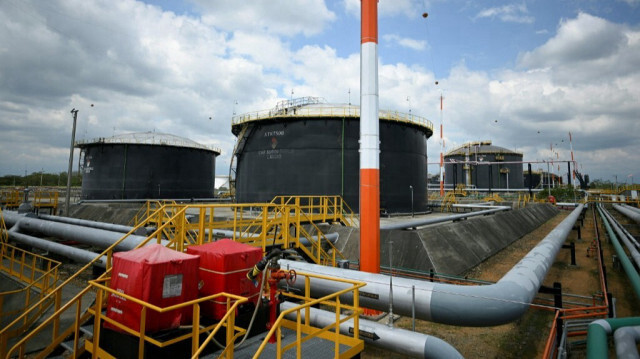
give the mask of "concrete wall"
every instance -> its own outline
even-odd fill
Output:
[[[142,203],[114,203],[110,204],[104,203],[83,203],[83,204],[70,205],[70,217],[81,219],[124,225],[132,225],[131,221],[138,211],[142,206]]]
[[[432,226],[417,230],[403,230],[381,231],[381,266],[388,266],[388,241],[393,240],[393,267],[425,271],[432,269],[436,272],[451,274],[462,274],[535,229],[559,212],[554,206],[543,204],[532,204],[525,208],[472,218],[463,221]],[[335,246],[348,258],[355,261],[359,259],[359,231],[354,228],[334,225],[329,228],[328,232],[337,232],[341,235]]]

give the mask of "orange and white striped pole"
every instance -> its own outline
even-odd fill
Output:
[[[380,273],[380,200],[379,159],[380,155],[379,122],[378,67],[378,33],[377,0],[361,0],[361,69],[360,78],[361,82],[360,123],[360,270],[372,273]]]

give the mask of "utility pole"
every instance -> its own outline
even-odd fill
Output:
[[[67,217],[69,216],[70,200],[71,180],[72,176],[72,171],[73,159],[75,136],[78,110],[74,108],[71,112],[73,116],[73,123],[70,150],[68,169],[67,178],[67,186],[65,208],[65,214]]]

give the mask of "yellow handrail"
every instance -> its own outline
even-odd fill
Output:
[[[55,312],[45,322],[22,339],[19,343],[23,343],[31,339],[43,328],[45,323],[51,323],[55,318],[54,327],[54,337],[58,338],[58,323],[60,314],[69,307],[67,306],[61,307],[61,297],[62,289],[77,278],[79,275],[89,269],[105,255],[107,259],[107,269],[104,275],[110,272],[112,256],[114,249],[117,246],[130,235],[146,224],[142,222],[105,250],[93,260],[77,271],[66,280],[49,293],[9,324],[0,330],[0,357],[4,357],[7,352],[7,344],[9,339],[24,332],[24,328],[19,323],[25,322],[35,309],[49,301],[53,300],[55,303]],[[168,223],[159,228],[144,241],[139,244],[138,247],[143,246],[152,239],[156,239],[159,244],[160,242],[159,234]],[[155,212],[149,218],[155,217],[165,209],[162,207]],[[85,289],[82,294],[89,289]],[[17,343],[14,348],[18,347]]]
[[[238,115],[232,117],[232,126],[259,120],[277,117],[281,118],[284,117],[296,118],[303,117],[360,117],[360,108],[344,105],[335,105],[325,104],[325,105],[306,107],[299,107],[291,110],[285,109],[280,110],[276,109],[272,109],[252,112]],[[397,111],[379,110],[379,116],[380,120],[399,122],[417,125],[426,128],[433,133],[433,124],[426,118],[409,113],[405,113]]]
[[[96,309],[90,311],[95,317],[92,350],[99,350],[100,320],[104,321],[140,339],[138,358],[144,358],[144,341],[159,347],[164,347],[188,339],[192,339],[192,355],[197,357],[222,326],[226,326],[228,330],[227,347],[231,345],[238,336],[244,334],[246,330],[235,327],[235,311],[240,304],[247,302],[247,298],[223,292],[166,307],[159,307],[126,294],[122,293],[100,283],[108,282],[111,278],[103,278],[88,282],[98,290]],[[193,320],[191,333],[181,335],[166,341],[160,341],[145,335],[144,328],[148,310],[159,313],[164,313],[193,306]],[[116,295],[141,306],[141,313],[139,326],[140,330],[133,329],[106,316],[102,315],[101,310],[107,295]],[[200,329],[200,304],[209,301],[215,300],[221,298],[226,299],[227,312],[217,324]],[[204,344],[199,344],[200,333],[212,330]]]
[[[289,205],[297,205],[303,212],[307,214],[307,218],[313,221],[330,222],[341,222],[346,225],[352,226],[356,226],[355,214],[342,197],[337,195],[333,196],[277,196],[269,203],[286,206]]]
[[[35,208],[51,208],[55,210],[58,208],[58,201],[59,195],[58,191],[50,190],[36,190],[34,194],[34,200],[33,204]]]
[[[58,278],[58,270],[61,264],[60,262],[20,249],[5,243],[1,244],[0,270],[28,284],[20,289],[0,293],[0,318],[10,317],[23,312],[32,304],[32,293],[37,292],[36,298],[42,299],[45,295],[51,292],[56,285]],[[30,326],[36,318],[53,303],[45,302],[38,306],[35,314],[30,317],[26,317],[22,327]],[[23,297],[25,302],[14,309],[9,309],[4,307],[5,299],[12,297]],[[40,266],[46,269],[40,269],[39,266]]]
[[[252,358],[259,358],[271,337],[275,334],[276,338],[276,351],[278,359],[282,358],[283,353],[293,347],[297,347],[297,357],[300,358],[302,343],[319,336],[333,329],[334,333],[332,337],[335,343],[335,358],[339,357],[339,347],[342,341],[363,346],[363,342],[359,337],[359,315],[363,312],[359,307],[359,289],[364,287],[367,283],[320,275],[298,272],[296,276],[305,278],[305,296],[288,293],[282,293],[286,296],[304,300],[304,304],[282,311],[262,343]],[[352,286],[317,299],[310,298],[310,278],[312,278],[343,282]],[[310,308],[321,304],[335,307],[336,318],[335,322],[323,328],[313,328],[310,324]],[[282,328],[288,321],[285,317],[289,314],[295,312],[297,317],[295,328],[297,340],[283,348],[281,340]],[[349,320],[354,319],[353,332],[353,337],[346,336],[340,334],[340,324]],[[341,304],[340,296],[352,291],[353,305]],[[351,314],[343,316],[339,313],[344,309],[350,310]],[[305,324],[301,322],[301,311],[304,311]],[[303,339],[301,334],[302,330],[306,334]]]
[[[283,246],[286,250],[292,246],[301,250],[316,263],[335,265],[336,259],[345,258],[326,237],[310,217],[299,206],[290,204],[262,204],[186,204],[165,205],[162,214],[164,218],[156,221],[160,223],[172,223],[162,231],[164,237],[170,241],[168,247],[181,251],[188,245],[201,244],[213,241],[213,233],[217,230],[226,230],[232,232],[230,237],[235,241],[261,247],[264,253],[271,245]],[[214,220],[215,210],[228,209],[233,210],[233,219]],[[193,222],[186,221],[186,212],[193,213],[198,213],[198,220]],[[305,227],[310,226],[317,234],[313,237]],[[256,215],[251,215],[252,208],[260,208]],[[304,236],[308,241],[308,245],[303,245],[301,240]],[[325,247],[333,253],[326,252]]]
[[[88,269],[101,257],[107,256],[107,269],[103,277],[110,273],[113,250],[123,240],[140,228],[153,223],[157,228],[139,247],[152,240],[159,244],[163,240],[169,240],[167,247],[183,252],[187,245],[200,244],[212,241],[214,237],[213,232],[217,229],[232,229],[234,240],[262,247],[263,251],[273,243],[286,249],[292,245],[298,248],[317,263],[335,265],[337,258],[345,258],[322,233],[299,206],[292,205],[284,206],[269,204],[200,204],[180,205],[175,203],[163,204],[118,241],[106,249],[91,262],[87,264],[34,305],[36,306],[54,302],[55,313],[44,322],[48,325],[54,325],[54,337],[51,341],[51,349],[60,343],[64,334],[68,335],[73,328],[60,332],[58,327],[60,315],[71,307],[61,305],[61,289]],[[23,313],[6,327],[0,330],[0,357],[5,355],[9,338],[23,333],[24,329],[18,325],[34,313],[34,306]],[[220,220],[215,218],[215,209],[231,209],[235,215],[231,220]],[[187,222],[186,215],[188,211],[199,211],[198,221],[194,223]],[[20,343],[30,341],[45,325],[44,323],[24,338]],[[262,211],[259,216],[246,215],[245,211],[253,207],[261,207]],[[312,237],[302,224],[308,224],[317,232],[317,238]],[[309,240],[308,248],[299,241],[303,236]],[[152,205],[148,204],[147,211],[151,210]],[[295,233],[290,233],[291,228],[295,228]],[[237,237],[238,232],[246,234]],[[325,247],[332,253],[326,252]]]
[[[4,206],[7,208],[16,208],[20,205],[21,201],[21,191],[16,189],[10,190],[4,190],[0,191],[0,206]]]
[[[5,243],[8,241],[8,234],[1,207],[0,210],[0,242]]]

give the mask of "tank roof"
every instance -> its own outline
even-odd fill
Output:
[[[105,138],[101,137],[90,140],[86,140],[76,141],[75,146],[80,148],[98,144],[127,144],[150,145],[170,146],[188,148],[199,149],[213,152],[220,156],[221,150],[218,148],[206,146],[189,139],[169,134],[148,131],[148,132],[129,133]]]
[[[285,120],[312,117],[316,118],[321,117],[328,117],[341,118],[345,117],[360,118],[360,106],[349,104],[345,104],[327,103],[323,98],[315,97],[304,97],[290,100],[285,100],[281,101],[272,109],[258,111],[241,114],[232,117],[232,130],[235,134],[239,132],[235,128],[242,124],[254,121],[273,119]],[[426,118],[409,113],[405,113],[397,111],[383,110],[379,110],[379,116],[380,120],[393,121],[415,125],[427,130],[431,135],[433,132],[433,124]]]
[[[466,155],[469,148],[469,154],[475,154],[477,149],[477,154],[509,154],[522,156],[523,154],[519,152],[514,151],[498,146],[492,144],[491,139],[486,141],[480,141],[468,142],[457,147],[447,152],[444,156],[449,156]]]

